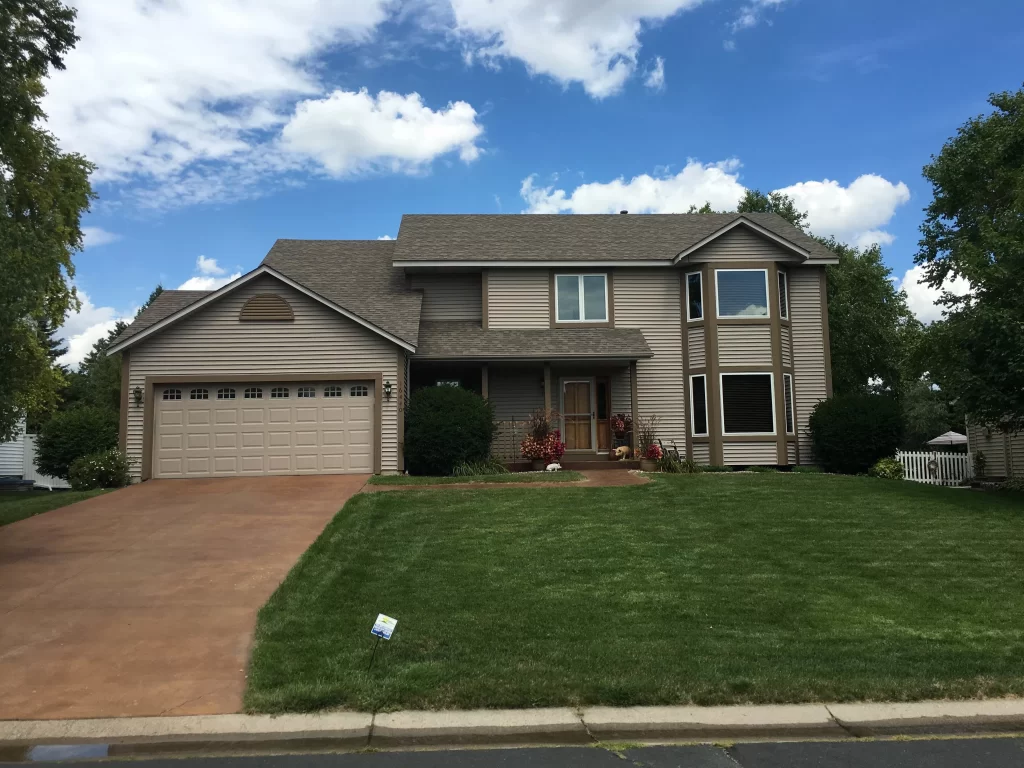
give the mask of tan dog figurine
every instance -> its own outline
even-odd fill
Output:
[[[615,449],[615,455],[618,460],[625,460],[629,458],[632,452],[631,446],[620,446]]]

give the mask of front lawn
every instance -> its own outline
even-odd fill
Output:
[[[260,613],[246,699],[249,711],[276,712],[337,707],[358,709],[514,707],[910,699],[1024,694],[1024,496],[931,487],[907,482],[808,474],[659,476],[649,485],[613,488],[430,490],[357,495],[332,521]],[[380,648],[373,671],[367,672],[372,642],[370,628],[379,611],[399,619],[394,637]]]
[[[511,472],[507,474],[477,475],[456,477],[446,476],[373,475],[368,482],[372,485],[437,485],[479,483],[511,483],[515,484],[545,482],[579,482],[586,478],[579,472],[562,470],[557,472]]]
[[[29,491],[8,491],[0,492],[0,527],[23,519],[99,495],[108,491],[104,490],[80,491],[62,491],[33,490]]]

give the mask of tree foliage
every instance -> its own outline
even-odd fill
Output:
[[[87,405],[58,413],[44,424],[37,442],[37,466],[42,473],[67,480],[72,463],[79,458],[117,447],[119,425],[117,412]]]
[[[927,208],[916,263],[924,265],[927,283],[938,289],[948,277],[964,277],[971,285],[970,295],[960,297],[944,291],[941,301],[947,308],[947,318],[934,325],[928,343],[936,380],[949,395],[956,398],[973,418],[1011,430],[1024,429],[1024,89],[989,96],[994,112],[968,120],[924,169],[924,176],[933,186],[933,199]]]
[[[737,208],[737,212],[741,213],[750,212],[775,213],[789,222],[802,231],[806,231],[808,214],[798,209],[794,201],[788,196],[783,193],[776,191],[765,194],[755,189],[747,189]]]
[[[409,473],[416,475],[450,475],[456,466],[463,463],[476,463],[488,459],[495,428],[493,406],[479,395],[466,389],[451,387],[437,386],[420,389],[411,396],[406,418],[404,452]]]
[[[73,30],[74,11],[57,0],[3,0],[0,4],[0,361],[0,441],[11,438],[23,412],[44,413],[55,408],[64,377],[53,363],[37,331],[41,322],[59,328],[69,310],[78,306],[70,280],[75,275],[71,255],[82,246],[80,216],[88,207],[92,194],[88,179],[92,167],[81,155],[61,153],[54,137],[40,127],[43,80],[50,68],[62,69],[62,58],[77,40]]]
[[[70,372],[68,376],[70,383],[66,393],[65,407],[84,405],[118,411],[120,406],[121,372],[121,354],[107,356],[106,352],[116,338],[128,325],[119,320],[114,328],[103,338],[97,341],[82,362],[77,371]]]
[[[816,405],[809,419],[809,427],[816,459],[827,471],[844,474],[861,474],[866,472],[881,459],[894,456],[903,438],[904,423],[900,405],[889,395],[873,395],[858,392],[834,395]]]

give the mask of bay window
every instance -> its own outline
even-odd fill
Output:
[[[766,435],[775,434],[774,382],[772,373],[756,373],[728,374],[722,373],[721,381],[722,430],[724,435]]]
[[[702,295],[702,276],[700,272],[686,274],[686,279],[687,301],[687,316],[688,320],[699,320],[703,318]]]
[[[787,274],[782,271],[778,271],[779,303],[779,311],[781,319],[789,319],[788,308]]]
[[[708,436],[707,400],[706,395],[706,377],[702,375],[690,376],[691,414],[692,435],[696,437]]]
[[[555,275],[555,312],[556,322],[562,323],[589,322],[599,323],[608,321],[607,274],[589,274],[587,275]]]
[[[716,269],[717,306],[719,318],[769,318],[768,301],[768,283],[767,270],[763,269]]]

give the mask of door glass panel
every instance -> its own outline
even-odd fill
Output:
[[[567,450],[588,450],[592,448],[592,417],[590,408],[591,394],[590,382],[566,382],[563,386],[563,421],[565,428],[563,437]]]
[[[596,394],[597,418],[601,420],[609,418],[608,409],[608,384],[604,381],[597,382]]]

